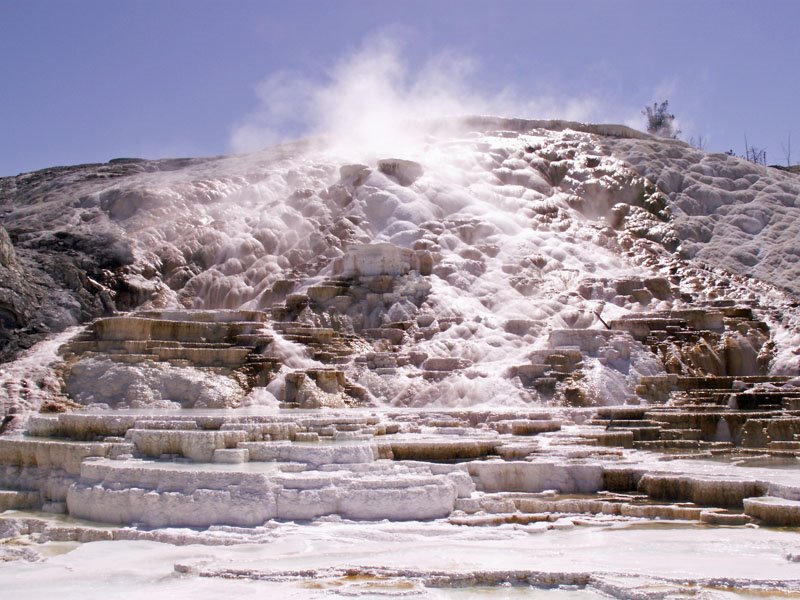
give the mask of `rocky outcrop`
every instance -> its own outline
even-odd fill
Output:
[[[7,360],[13,356],[20,346],[30,345],[29,339],[24,339],[22,332],[29,324],[38,303],[37,290],[29,279],[29,275],[19,262],[11,240],[5,229],[0,226],[0,359]]]
[[[64,232],[47,232],[23,235],[12,229],[16,248],[6,230],[0,232],[0,349],[0,359],[8,360],[47,335],[115,310],[136,306],[147,298],[148,293],[132,280],[127,279],[123,272],[133,261],[130,243],[109,233],[95,232],[83,236]]]

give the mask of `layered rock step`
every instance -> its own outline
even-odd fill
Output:
[[[610,329],[628,332],[633,338],[649,347],[662,361],[669,373],[687,376],[751,376],[766,375],[772,351],[767,323],[757,317],[752,307],[730,302],[716,302],[712,304],[659,312],[633,313],[609,323]],[[663,394],[654,393],[660,390],[643,389],[639,393],[653,400],[660,401],[666,400]]]
[[[475,487],[465,468],[447,462],[480,458],[495,452],[497,430],[515,430],[527,435],[559,428],[560,424],[538,413],[510,423],[506,415],[481,414],[451,419],[440,415],[431,421],[452,427],[479,421],[495,425],[486,433],[474,432],[475,440],[418,438],[413,433],[397,436],[406,426],[403,422],[366,414],[238,415],[219,413],[200,415],[78,414],[31,417],[27,437],[0,439],[1,489],[4,508],[41,508],[92,520],[122,524],[139,523],[153,527],[230,525],[253,526],[271,519],[310,519],[332,514],[354,519],[431,519],[449,515],[457,498],[469,496]],[[541,421],[540,427],[520,427]],[[380,441],[385,436],[396,436],[389,442]]]
[[[196,370],[232,379],[234,391],[241,386],[240,395],[252,388],[267,386],[282,367],[286,357],[299,352],[307,363],[315,360],[336,365],[349,362],[355,349],[369,349],[370,345],[358,336],[340,334],[332,329],[299,323],[271,322],[269,315],[261,311],[225,310],[168,310],[142,312],[97,320],[60,350],[73,372],[76,364],[80,370],[77,381],[67,376],[67,392],[77,389],[81,393],[86,386],[84,379],[96,379],[104,372],[97,364],[83,370],[84,361],[104,361],[108,364],[129,365],[131,369],[156,367],[149,377],[158,379],[166,390],[161,394],[176,395],[181,404],[192,403],[185,396],[192,391],[172,391],[180,386],[168,384],[176,378],[173,371],[165,372],[165,367]],[[367,390],[346,379],[343,371],[334,367],[316,368],[295,369],[286,373],[286,382],[281,399],[283,408],[308,408],[357,406],[369,402]],[[223,397],[209,407],[236,406],[239,400],[228,401]],[[181,372],[189,387],[200,384],[191,373]],[[153,387],[147,376],[134,375],[133,380],[143,379],[142,385]],[[223,380],[220,394],[229,393]],[[276,337],[280,337],[280,345],[274,344]],[[104,391],[100,398],[105,399],[108,394]],[[287,350],[286,343],[295,344]]]
[[[575,445],[574,434],[548,411],[468,411],[464,410],[255,414],[247,415],[220,411],[198,414],[71,413],[31,417],[27,436],[0,438],[0,500],[5,508],[36,508],[91,520],[122,525],[209,527],[219,525],[255,527],[271,519],[311,519],[332,515],[358,520],[447,518],[467,525],[556,521],[563,517],[595,523],[600,519],[678,519],[739,526],[752,518],[768,523],[795,524],[793,502],[800,497],[800,486],[752,478],[661,472],[650,467],[620,465],[619,454]],[[646,420],[646,410],[627,406],[623,426]],[[558,494],[589,494],[584,502]],[[752,498],[768,498],[761,503],[745,502]]]
[[[117,523],[143,523],[149,526],[207,526],[218,523],[241,526],[257,526],[271,519],[310,519],[333,514],[360,520],[384,519],[401,520],[416,518],[428,519],[446,516],[459,492],[459,478],[436,474],[427,469],[392,464],[344,463],[340,466],[299,471],[291,463],[277,467],[265,462],[266,469],[251,469],[244,473],[237,469],[197,467],[184,471],[171,465],[142,461],[99,461],[86,462],[76,483],[70,487],[67,498],[67,509],[71,515],[97,521]]]
[[[759,375],[751,376],[700,376],[657,375],[642,377],[636,389],[640,396],[646,399],[668,402],[672,405],[699,408],[720,406],[748,410],[757,409],[762,407],[771,409],[778,408],[794,409],[797,404],[800,390],[793,386],[785,386],[794,378],[786,376]]]
[[[358,519],[389,518],[394,519],[443,517],[452,511],[455,498],[470,494],[475,487],[464,467],[427,464],[423,460],[450,461],[480,458],[495,451],[497,430],[514,430],[526,435],[559,428],[560,424],[540,414],[523,415],[481,414],[453,418],[432,414],[429,423],[452,428],[480,421],[492,423],[490,440],[433,439],[398,437],[387,443],[378,441],[381,436],[397,434],[405,427],[402,415],[397,422],[370,415],[236,416],[228,414],[149,416],[130,414],[67,414],[31,418],[27,437],[0,439],[4,508],[36,507],[105,522],[198,526],[220,523],[251,526],[272,518],[307,519],[332,514]],[[541,421],[539,428],[525,425]]]
[[[797,388],[788,388],[784,394],[779,393],[779,385],[786,382],[784,378],[759,377],[757,383],[751,381],[748,385],[755,386],[767,380],[776,388],[768,394],[771,404],[752,402],[750,398],[759,396],[739,379],[735,380],[742,385],[738,391],[724,387],[731,382],[722,378],[701,379],[704,385],[711,386],[713,379],[722,379],[718,384],[726,404],[688,402],[683,399],[662,406],[640,407],[608,407],[599,409],[591,424],[602,427],[600,431],[587,435],[602,445],[607,445],[648,449],[725,452],[734,451],[738,452],[755,451],[777,455],[800,455],[800,411],[784,408],[786,404],[792,406],[797,394]],[[747,409],[740,408],[739,398],[744,398],[741,402]]]
[[[349,347],[347,342],[356,342],[358,338],[369,340],[377,351],[389,350],[406,340],[405,331],[413,325],[411,320],[392,320],[386,313],[397,303],[416,308],[425,300],[431,288],[425,277],[431,274],[433,259],[430,252],[423,250],[410,250],[386,243],[368,244],[350,244],[346,246],[344,255],[335,260],[331,267],[334,275],[303,289],[297,289],[298,282],[285,281],[281,285],[281,293],[274,296],[270,311],[273,319],[281,329],[301,343],[321,344],[338,343],[340,351]],[[325,335],[325,340],[319,338],[315,328]],[[357,338],[348,338],[347,332],[356,334]]]
[[[628,336],[628,353],[632,343],[643,344],[659,357],[666,369],[666,374],[641,377],[635,390],[644,406],[600,408],[592,424],[597,430],[583,434],[602,446],[694,453],[716,453],[758,451],[779,455],[791,455],[800,447],[796,421],[800,404],[800,391],[790,377],[769,375],[768,368],[772,350],[767,324],[758,317],[753,306],[730,300],[720,300],[696,306],[657,312],[633,313],[609,322],[610,331],[604,332],[610,342],[615,331]],[[554,332],[555,337],[581,337],[567,332]],[[583,352],[591,353],[592,349],[585,344],[579,346]],[[625,345],[619,339],[615,349],[624,351]]]
[[[265,385],[280,365],[280,360],[265,354],[274,339],[266,327],[267,314],[259,311],[229,311],[172,310],[168,311],[147,311],[97,320],[60,350],[66,359],[73,362],[82,358],[99,357],[116,362],[135,364],[146,362],[164,362],[176,367],[215,368],[227,372],[239,372],[247,376],[253,385]]]
[[[609,365],[625,370],[628,366],[635,340],[628,332],[597,329],[553,329],[548,336],[548,348],[533,350],[528,356],[530,363],[517,365],[511,368],[508,374],[512,379],[517,377],[523,387],[536,389],[542,399],[555,400],[570,406],[591,406],[591,399],[587,397],[586,390],[582,383],[590,360],[602,365]]]
[[[429,296],[431,285],[427,278],[433,271],[434,256],[431,252],[423,248],[411,250],[385,243],[347,245],[345,254],[331,265],[332,275],[306,288],[298,289],[297,281],[281,283],[281,292],[270,309],[274,329],[281,332],[286,340],[303,345],[311,358],[334,367],[352,362],[356,369],[368,369],[379,375],[394,375],[397,368],[414,367],[408,375],[436,381],[469,367],[472,362],[456,356],[432,356],[414,349],[416,342],[427,340],[462,320],[458,317],[437,317],[419,310]]]
[[[281,463],[280,468],[266,467],[285,478],[301,478],[286,486],[299,489],[309,477],[292,474],[312,470],[345,470],[351,478],[376,477],[371,486],[381,488],[376,481],[390,482],[381,487],[395,489],[405,480],[411,488],[422,482],[421,478],[399,477],[404,473],[419,473],[420,467],[409,470],[395,462],[385,462],[390,458],[446,460],[475,458],[491,453],[497,444],[464,441],[453,437],[451,442],[397,439],[389,443],[374,443],[373,437],[397,433],[404,426],[402,422],[383,422],[375,416],[353,415],[320,415],[300,417],[210,415],[194,416],[175,414],[165,417],[118,414],[69,414],[33,417],[29,424],[29,438],[0,440],[0,460],[6,470],[5,487],[21,484],[28,488],[14,492],[28,506],[38,495],[39,505],[74,513],[65,503],[70,489],[89,476],[80,473],[85,458],[113,459],[104,466],[109,479],[122,480],[113,470],[125,462],[127,472],[135,472],[140,467],[168,480],[172,469],[198,469],[204,472],[227,468],[237,470],[236,463]],[[560,424],[535,413],[527,421],[520,415],[512,422],[503,414],[456,419],[439,417],[430,419],[432,424],[451,427],[490,420],[495,430],[512,429],[528,435],[558,428]],[[449,499],[450,478],[466,483],[465,475],[460,472],[436,478],[422,486],[429,494],[431,484]],[[327,486],[341,488],[336,494],[346,494],[348,489],[360,489],[360,484],[320,475],[328,481]],[[419,517],[440,508],[413,509]],[[436,476],[449,473],[452,469],[439,468]],[[104,494],[103,498],[122,498],[121,494]],[[200,475],[209,478],[208,487],[216,485],[212,476]],[[432,504],[427,497],[426,507],[441,506],[441,502]],[[82,497],[73,504],[84,506],[86,498]],[[340,507],[335,512],[357,515]],[[402,504],[409,505],[410,491]],[[401,518],[396,510],[392,518]],[[275,517],[289,513],[271,513]]]
[[[547,528],[566,529],[576,526],[602,526],[611,523],[640,522],[644,519],[653,520],[685,521],[715,525],[741,526],[751,523],[755,520],[742,509],[706,506],[692,502],[668,502],[653,498],[644,493],[630,492],[625,493],[604,491],[591,495],[563,495],[552,493],[507,493],[487,494],[467,499],[459,499],[456,503],[457,513],[449,517],[449,522],[460,525],[481,526],[540,523]]]

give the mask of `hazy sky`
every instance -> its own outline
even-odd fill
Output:
[[[333,121],[349,123],[368,111],[374,117],[391,112],[413,116],[478,111],[533,118],[559,117],[645,126],[640,111],[645,104],[668,99],[685,138],[703,136],[708,151],[743,150],[745,134],[751,145],[766,149],[769,163],[785,163],[783,147],[793,135],[793,163],[800,160],[800,0],[548,1],[342,0],[292,1],[219,0],[0,0],[0,176],[56,165],[106,161],[115,157],[203,156],[245,150],[329,128]]]

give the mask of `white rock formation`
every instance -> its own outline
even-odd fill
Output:
[[[39,311],[71,323],[122,308],[138,311],[97,321],[90,329],[43,342],[0,373],[4,434],[0,441],[0,509],[37,510],[0,516],[0,538],[41,545],[42,553],[0,551],[0,560],[31,560],[48,554],[52,544],[95,542],[37,566],[50,575],[59,563],[79,571],[83,557],[139,565],[120,580],[134,585],[146,570],[154,594],[168,584],[193,590],[197,580],[252,578],[252,589],[297,593],[298,579],[319,576],[320,591],[414,593],[451,585],[578,586],[578,593],[647,597],[748,587],[764,595],[799,591],[791,561],[799,553],[793,534],[769,526],[798,526],[800,418],[797,225],[800,221],[798,178],[618,127],[475,117],[398,159],[332,154],[310,144],[288,145],[249,156],[85,167],[3,181],[0,263],[18,279],[45,252],[66,244],[92,267],[92,276],[67,268],[56,298]],[[0,324],[19,348],[32,341],[22,327],[34,317],[12,302],[0,308]],[[251,544],[245,552],[180,551],[148,542],[179,544]],[[4,579],[40,589],[20,565],[0,565]],[[86,409],[95,412],[30,415],[41,407],[47,411]],[[691,562],[672,549],[694,549]],[[156,585],[151,573],[170,565]]]

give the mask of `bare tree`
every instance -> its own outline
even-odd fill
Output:
[[[791,167],[791,134],[788,134],[787,139],[787,144],[784,146],[782,143],[782,149],[784,156],[786,160],[786,164],[787,168]]]
[[[767,159],[766,158],[766,149],[754,147],[748,144],[747,136],[745,134],[745,150],[746,150],[744,158],[750,162],[754,163],[754,164],[766,166]]]
[[[703,135],[698,135],[697,137],[693,136],[689,136],[688,143],[695,148],[701,150],[706,150],[707,140]]]
[[[647,123],[647,132],[662,137],[676,139],[680,131],[675,129],[673,123],[675,119],[675,115],[668,112],[668,99],[660,103],[655,102],[652,107],[647,106],[642,110],[642,114],[646,117]]]

